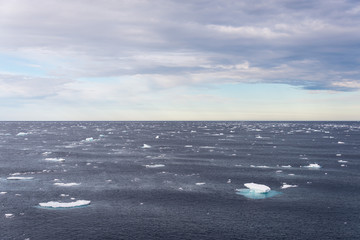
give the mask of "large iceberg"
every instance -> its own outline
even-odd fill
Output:
[[[44,203],[39,203],[39,206],[49,208],[69,208],[85,206],[90,205],[91,201],[87,200],[78,200],[74,202],[60,202],[52,201]]]
[[[267,186],[262,184],[252,183],[245,183],[244,186],[253,191],[257,193],[268,193],[271,189],[271,188]]]

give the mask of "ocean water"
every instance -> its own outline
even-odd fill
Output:
[[[360,122],[0,122],[0,239],[206,239],[360,239]],[[272,194],[256,196],[245,189],[244,184],[253,182],[271,187]],[[80,200],[91,201],[90,205],[64,208],[45,208],[38,204],[54,201],[60,203],[71,203]],[[315,163],[322,167],[318,168],[305,167]],[[292,186],[284,189],[284,183]]]

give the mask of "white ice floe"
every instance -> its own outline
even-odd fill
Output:
[[[143,147],[141,148],[151,148],[151,146],[147,144],[143,144]]]
[[[337,157],[341,157],[343,155],[341,154],[336,154]]]
[[[319,164],[315,163],[311,164],[307,165],[309,166],[304,166],[304,167],[316,169],[321,168],[321,166]]]
[[[281,187],[281,189],[291,188],[298,187],[298,185],[291,185],[284,183],[283,184]]]
[[[7,180],[31,180],[34,178],[32,177],[8,177]]]
[[[94,138],[92,137],[87,138],[85,140],[86,142],[90,142],[94,141]]]
[[[150,165],[145,165],[146,168],[158,168],[165,167],[165,165],[163,164],[148,164]]]
[[[338,141],[338,144],[346,144],[344,142],[340,141]]]
[[[261,165],[257,166],[253,165],[250,165],[250,167],[255,168],[269,168],[269,166]]]
[[[284,168],[291,168],[293,166],[289,165],[284,165],[280,167]]]
[[[271,188],[267,186],[262,184],[252,183],[245,183],[244,186],[257,193],[266,193],[270,191],[271,189]]]
[[[192,148],[194,146],[190,145],[185,145],[184,147],[188,148]]]
[[[198,186],[205,185],[207,183],[203,182],[200,182],[195,184]]]
[[[5,218],[13,218],[14,216],[14,214],[8,213],[9,214],[5,214]]]
[[[42,153],[43,156],[47,156],[51,154],[53,152],[46,152]]]
[[[348,161],[342,160],[338,160],[339,163],[348,163]]]
[[[1,195],[7,194],[7,192],[0,192],[0,196]]]
[[[61,162],[65,162],[65,159],[63,158],[45,158],[46,161]]]
[[[16,135],[19,136],[25,136],[29,134],[25,132],[24,132],[20,132]]]
[[[277,170],[276,173],[280,173],[284,171],[281,170]]]
[[[85,200],[78,200],[74,202],[60,202],[52,201],[44,203],[39,203],[39,206],[43,207],[52,208],[69,208],[85,206],[90,205],[91,201]]]
[[[159,135],[158,135],[154,138],[159,139]]]
[[[73,182],[71,183],[54,183],[54,185],[59,186],[66,187],[77,186],[81,184],[79,183],[77,183]]]
[[[21,175],[21,173],[17,173],[19,172],[10,174],[12,176],[16,176]]]
[[[228,179],[227,183],[230,184],[232,182],[231,179]]]

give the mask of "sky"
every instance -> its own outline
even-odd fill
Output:
[[[110,121],[151,120],[310,120],[360,120],[360,1],[338,0],[167,0],[0,0],[0,120],[27,121],[106,120]]]

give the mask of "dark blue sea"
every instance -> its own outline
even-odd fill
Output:
[[[316,239],[360,239],[360,122],[0,122],[0,239],[65,240],[78,239]],[[270,192],[253,194],[245,187],[245,183],[263,184],[271,188]],[[39,203],[49,204],[53,207],[43,206]],[[91,201],[85,204],[81,200]]]

